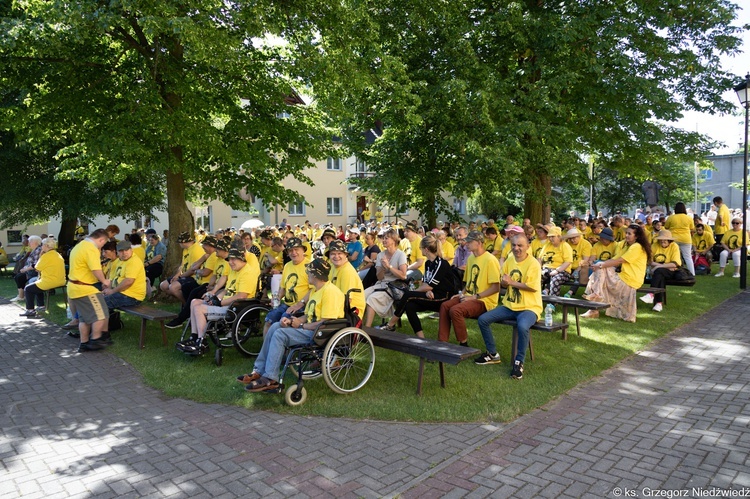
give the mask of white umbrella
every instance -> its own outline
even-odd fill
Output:
[[[255,218],[248,220],[241,225],[242,230],[243,229],[253,229],[261,227],[265,225],[265,224],[262,220]]]

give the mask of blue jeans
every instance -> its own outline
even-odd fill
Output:
[[[518,343],[517,354],[515,359],[523,363],[529,340],[529,330],[537,321],[537,315],[532,311],[527,310],[519,311],[514,311],[504,306],[499,306],[494,309],[486,312],[478,318],[478,325],[489,353],[497,353],[494,337],[491,330],[491,324],[504,320],[513,319],[517,321],[518,339]]]
[[[105,295],[105,302],[110,310],[123,307],[139,305],[141,302],[134,298],[130,297],[118,292],[111,295]]]
[[[263,344],[254,365],[254,370],[269,379],[279,381],[279,373],[284,356],[286,348],[294,346],[307,345],[312,343],[314,331],[300,328],[285,328],[281,327],[280,323],[276,322],[269,329],[264,338]]]
[[[288,308],[287,304],[281,301],[281,304],[277,307],[268,312],[265,319],[265,322],[272,324],[279,322],[284,314]]]

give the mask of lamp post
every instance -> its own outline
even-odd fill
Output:
[[[750,73],[748,73],[743,82],[733,88],[745,109],[745,132],[744,149],[743,172],[743,181],[742,214],[743,218],[742,243],[740,266],[740,289],[746,289],[747,265],[747,252],[746,252],[748,220],[747,219],[747,212],[748,156],[748,120],[750,113],[750,101],[749,97],[750,89]]]

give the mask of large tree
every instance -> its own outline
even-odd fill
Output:
[[[328,156],[334,131],[324,125],[324,115],[315,104],[304,105],[298,91],[308,90],[305,85],[337,76],[320,57],[314,67],[299,63],[297,46],[310,50],[320,46],[321,33],[330,34],[339,20],[345,29],[347,5],[324,2],[284,3],[268,1],[231,3],[206,0],[183,2],[113,1],[83,0],[71,3],[28,0],[12,4],[3,0],[0,24],[0,91],[22,89],[18,99],[20,105],[4,109],[0,121],[24,140],[67,144],[55,152],[62,170],[57,176],[78,179],[100,187],[112,179],[141,178],[165,190],[171,234],[194,228],[186,197],[219,199],[236,208],[249,207],[240,190],[260,197],[268,204],[285,203],[297,197],[278,181],[290,175],[309,183],[302,171],[315,159]],[[343,45],[351,33],[344,31],[335,42]],[[179,258],[179,251],[170,251],[173,260]],[[154,185],[135,185],[146,190]],[[308,74],[314,68],[320,77]]]

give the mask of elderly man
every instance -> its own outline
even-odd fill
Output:
[[[89,236],[75,246],[71,252],[67,290],[71,312],[78,315],[79,321],[80,343],[78,351],[83,352],[102,349],[107,345],[101,339],[102,332],[106,326],[109,316],[104,296],[96,286],[100,282],[105,288],[110,286],[111,281],[105,278],[101,268],[100,250],[110,237],[104,229],[97,229]]]
[[[459,270],[461,278],[463,277],[468,259],[471,254],[466,244],[466,237],[468,233],[467,228],[463,226],[459,226],[454,232],[457,244],[455,252],[453,264],[452,266]]]
[[[465,321],[466,317],[475,318],[497,305],[500,279],[500,268],[498,260],[484,249],[484,237],[480,231],[470,231],[466,237],[466,244],[472,253],[467,262],[464,278],[465,289],[441,305],[439,315],[439,323],[438,340],[448,342],[450,335],[450,329],[452,324],[457,339],[461,345],[468,346],[468,335]]]
[[[344,294],[334,285],[328,281],[331,266],[326,260],[316,259],[306,266],[307,279],[314,289],[305,310],[305,315],[301,317],[293,317],[286,313],[280,321],[271,326],[264,338],[263,345],[255,362],[252,373],[238,376],[237,380],[245,385],[248,392],[266,392],[278,390],[280,370],[286,348],[293,346],[311,344],[316,330],[324,320],[344,318]],[[345,264],[351,267],[345,259]]]
[[[518,234],[511,237],[512,254],[505,262],[502,269],[501,285],[507,289],[500,306],[481,315],[477,321],[487,349],[485,354],[474,360],[477,365],[486,365],[500,363],[500,357],[496,350],[494,338],[491,329],[491,324],[509,319],[515,319],[517,323],[518,337],[517,351],[510,374],[513,379],[522,379],[524,370],[523,365],[529,340],[529,330],[534,325],[541,315],[543,308],[541,292],[541,267],[538,261],[529,255],[529,244],[525,235]]]
[[[138,258],[134,257],[134,253],[131,243],[126,240],[118,242],[116,247],[118,256],[115,267],[111,273],[112,277],[110,287],[104,288],[102,292],[105,298],[105,302],[111,315],[114,309],[141,304],[146,295],[147,289],[145,268]],[[102,340],[111,344],[108,321],[105,325],[102,332]]]
[[[286,251],[290,258],[289,262],[285,264],[282,274],[282,278],[278,296],[279,305],[267,313],[264,326],[264,335],[273,324],[278,322],[291,306],[290,315],[303,307],[313,290],[308,281],[306,271],[306,264],[310,262],[306,257],[301,238],[293,237],[286,242]]]

